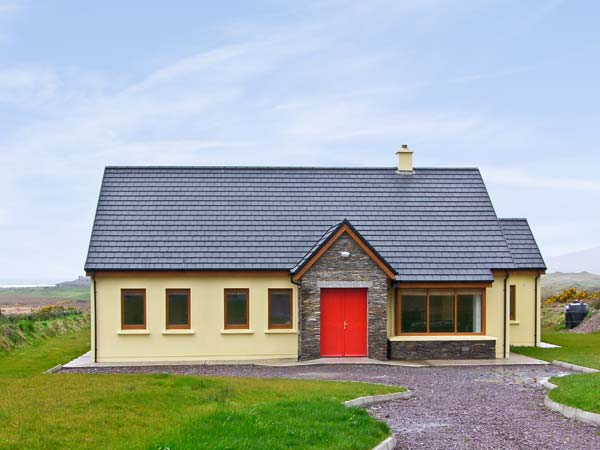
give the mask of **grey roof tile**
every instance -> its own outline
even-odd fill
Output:
[[[302,260],[332,226],[346,218],[373,248],[393,267],[402,281],[427,281],[446,280],[491,281],[491,269],[515,268],[515,254],[519,265],[539,261],[523,234],[510,235],[500,226],[479,171],[475,169],[416,169],[413,176],[399,176],[393,168],[125,167],[109,167],[105,169],[85,270],[138,270],[279,269],[290,270]],[[512,239],[513,248],[509,249],[506,239]]]
[[[534,269],[545,270],[546,266],[529,225],[526,219],[521,218],[519,219],[499,219],[500,226],[504,234],[516,268],[523,269]]]

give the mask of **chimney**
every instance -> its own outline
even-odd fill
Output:
[[[397,173],[404,175],[413,175],[413,151],[409,149],[407,145],[403,143],[402,147],[396,154],[398,158],[398,168]]]

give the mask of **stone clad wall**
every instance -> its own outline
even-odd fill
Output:
[[[442,341],[438,340],[426,341],[390,341],[390,359],[395,360],[443,359],[495,359],[496,356],[495,351],[496,341],[492,339],[484,339],[473,341]]]
[[[328,249],[302,277],[299,289],[299,358],[305,360],[320,357],[320,287],[367,287],[368,297],[368,357],[383,360],[387,359],[387,304],[388,278],[372,259],[362,250],[350,236],[344,234]],[[351,255],[347,258],[342,258],[339,253],[346,250]]]

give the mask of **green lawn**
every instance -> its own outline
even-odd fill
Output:
[[[101,449],[276,449],[370,449],[389,434],[387,426],[374,420],[362,409],[344,407],[340,402],[359,396],[393,392],[401,389],[360,383],[290,380],[279,380],[160,375],[118,375],[62,374],[40,375],[41,371],[81,354],[89,347],[89,329],[65,336],[51,338],[0,355],[0,449],[96,448]]]
[[[551,382],[559,386],[557,389],[550,391],[549,395],[551,399],[557,402],[595,413],[600,413],[600,373],[594,373],[592,374],[572,375],[564,377],[556,377],[551,379]]]
[[[89,350],[90,328],[84,328],[84,329],[61,336],[35,340],[31,343],[24,344],[8,352],[0,351],[0,377],[13,376],[23,376],[40,374],[46,370],[57,365],[71,360]]]
[[[552,328],[545,328],[542,332],[542,341],[562,346],[561,348],[547,349],[528,347],[513,347],[512,351],[536,358],[548,361],[557,360],[593,368],[600,369],[600,333],[582,334],[560,332]],[[594,374],[580,374],[554,378],[550,381],[560,387],[549,392],[550,399],[557,402],[589,411],[600,413],[600,373]]]
[[[542,341],[562,346],[561,348],[547,349],[531,347],[513,347],[511,350],[517,353],[548,361],[557,360],[593,368],[600,369],[600,333],[584,334],[566,333],[547,328],[542,331]]]

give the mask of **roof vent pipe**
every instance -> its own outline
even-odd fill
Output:
[[[404,175],[413,175],[413,151],[409,149],[407,145],[403,143],[402,147],[396,154],[398,158],[398,168],[397,173]]]

